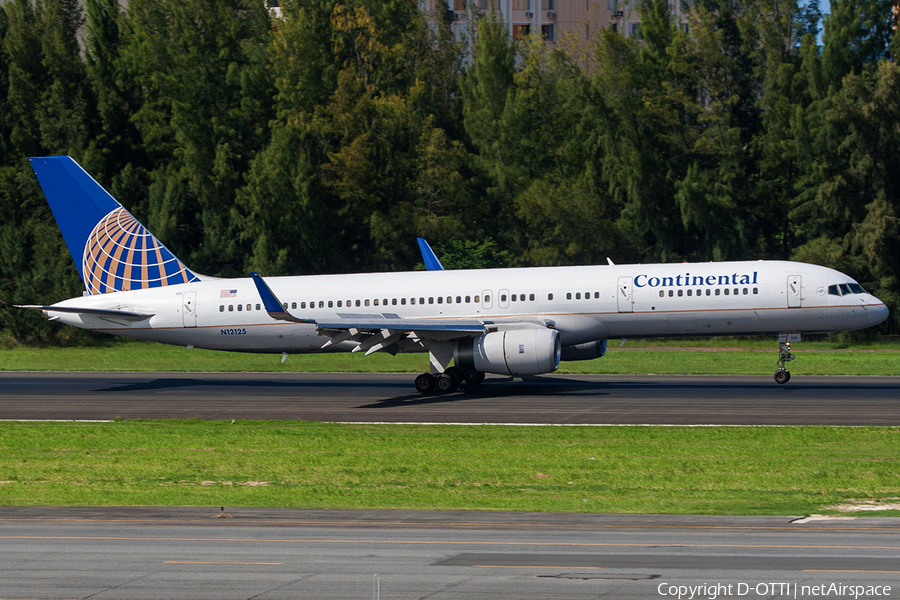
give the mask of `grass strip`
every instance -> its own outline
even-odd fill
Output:
[[[219,352],[143,342],[124,342],[101,347],[39,348],[19,347],[0,351],[0,371],[152,371],[197,372],[420,372],[427,369],[428,361],[425,354],[390,355],[378,353],[368,357],[349,353],[292,355],[282,365],[280,355]],[[641,348],[631,341],[623,350],[612,344],[606,356],[596,360],[562,363],[558,372],[585,374],[728,374],[769,375],[776,370],[777,346],[773,341],[743,340],[679,341],[687,347],[661,342],[640,342]],[[788,365],[794,374],[821,375],[900,375],[900,345],[895,343],[863,345],[853,350],[834,349],[838,344],[823,342],[794,344],[797,360]],[[724,344],[720,347],[708,346],[712,343]]]
[[[899,489],[900,429],[880,427],[560,427],[351,425],[293,422],[124,421],[108,423],[0,423],[0,505],[68,505],[233,506],[380,509],[434,509],[744,515],[799,515],[828,512],[827,507],[848,500],[896,498]],[[900,516],[898,510],[870,514]]]

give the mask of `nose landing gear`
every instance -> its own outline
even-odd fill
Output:
[[[777,384],[785,384],[790,380],[791,376],[790,372],[785,367],[785,363],[794,360],[795,356],[790,351],[790,342],[785,341],[780,343],[779,356],[779,360],[775,363],[779,365],[779,369],[775,372],[774,377]]]

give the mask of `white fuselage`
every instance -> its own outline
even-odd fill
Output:
[[[803,263],[776,261],[558,267],[278,277],[265,278],[271,289],[294,316],[303,319],[324,319],[338,315],[397,315],[391,318],[482,320],[496,324],[529,322],[546,323],[558,330],[564,347],[610,338],[805,333],[855,330],[879,323],[886,319],[887,309],[875,296],[862,292],[829,294],[829,286],[856,284],[851,278],[835,270]],[[252,279],[213,279],[158,288],[88,296],[62,301],[59,306],[114,309],[154,314],[142,321],[47,311],[49,317],[86,329],[171,344],[230,351],[303,353],[319,351],[329,338],[317,335],[315,325],[274,320],[267,314]],[[351,350],[355,342],[332,345],[328,350]]]

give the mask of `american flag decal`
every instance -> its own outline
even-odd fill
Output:
[[[220,294],[220,298],[228,298],[235,297],[237,293],[237,289],[234,289],[230,290],[221,290]]]

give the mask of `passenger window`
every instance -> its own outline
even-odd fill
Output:
[[[342,302],[343,301],[339,300],[337,302],[337,307],[340,308],[342,307]]]
[[[739,290],[738,288],[734,288],[733,293],[735,295],[739,295]]]
[[[584,295],[585,300],[590,299],[590,292],[585,292]]]
[[[572,298],[572,293],[567,293],[566,295],[566,299],[569,300],[573,299]]]
[[[283,307],[286,311],[288,307],[288,304],[287,303],[283,303]],[[228,309],[231,310],[231,308]]]
[[[243,306],[241,305],[237,305],[237,309],[238,311],[242,311]]]
[[[671,297],[675,296],[674,295],[674,291],[673,290],[669,290],[668,292],[668,296]]]
[[[599,299],[600,295],[599,292],[594,292],[594,297],[595,299]]]
[[[718,296],[720,295],[720,289],[717,288],[715,291],[715,295]]]
[[[388,304],[388,299],[384,298],[386,299],[383,299],[383,306],[387,306]]]
[[[507,297],[504,293],[503,295],[501,295],[500,300],[501,302],[505,302],[507,301]]]
[[[700,289],[696,290],[696,296],[698,296],[698,297],[702,295],[702,291],[703,290]]]
[[[462,299],[460,296],[457,296],[456,299],[456,303],[461,303]]]
[[[398,299],[394,298],[392,300],[392,305],[397,305],[397,300]]]
[[[453,298],[449,296],[448,296],[446,300],[447,304],[452,304],[453,302]]]
[[[533,293],[529,295],[529,301],[534,301],[535,299],[535,293],[534,295]]]
[[[442,304],[443,302],[443,297],[437,297],[437,302],[438,304]]]
[[[490,303],[491,301],[491,296],[489,295],[485,295],[484,300],[485,303]]]
[[[730,289],[726,288],[724,290],[724,295],[729,295],[729,290]]]
[[[581,299],[581,293],[579,292],[575,294],[576,301]]]
[[[684,293],[683,290],[679,289],[677,292],[678,297],[683,297]]]
[[[472,302],[471,301],[471,297],[470,296],[466,296],[465,298],[465,302],[468,303]]]
[[[848,284],[840,284],[840,289],[843,294],[844,295],[848,295],[852,293]]]
[[[474,295],[474,301],[475,303],[479,303],[480,301],[480,296],[476,295],[475,297]]]
[[[525,294],[520,294],[519,299],[524,302],[525,300]]]
[[[708,287],[706,290],[706,296],[710,296],[711,295],[711,291]]]
[[[749,291],[748,288],[743,288],[742,292],[744,296],[745,295],[748,295]]]
[[[224,305],[220,305],[219,310],[220,312],[224,312]]]
[[[292,309],[296,309],[297,308],[297,304],[296,302],[292,302]]]
[[[364,304],[366,307],[370,306],[370,301],[369,299],[365,299]]]
[[[256,304],[256,309],[257,311],[261,310],[261,306],[260,304]]]
[[[434,299],[433,297],[429,297],[428,302],[428,304],[434,304]]]
[[[329,300],[331,301],[328,301],[328,308],[333,308],[333,301]]]
[[[758,288],[753,288],[752,291],[753,294],[756,295],[758,294]]]
[[[420,297],[419,299],[419,303],[420,305],[425,303],[425,301],[423,297]]]
[[[375,298],[377,299],[374,299],[374,306],[379,306],[379,299]]]
[[[360,307],[361,303],[359,299],[358,298],[355,302],[355,306],[358,307]]]
[[[352,306],[352,302],[351,300],[347,300],[346,303],[346,307],[350,308]]]
[[[252,306],[253,305],[249,304],[248,303],[246,307],[247,311],[251,311],[252,310]]]
[[[228,305],[228,310],[229,312],[233,312],[234,308],[233,305]]]
[[[517,298],[516,294],[512,294],[511,297],[511,301],[514,302],[518,299]]]
[[[300,308],[302,309],[306,309],[306,302],[301,302],[300,304]]]
[[[553,293],[548,293],[548,300],[551,301],[553,300]]]
[[[662,290],[660,290],[659,293],[659,297],[662,298],[665,296],[665,292]]]
[[[321,308],[324,308],[324,301],[319,301],[318,305],[320,309]]]
[[[407,303],[407,301],[405,297],[400,299],[400,304],[405,306]]]
[[[687,291],[687,295],[688,297],[692,296],[692,290],[688,289]]]
[[[410,299],[411,306],[416,304],[416,299],[414,297]]]

